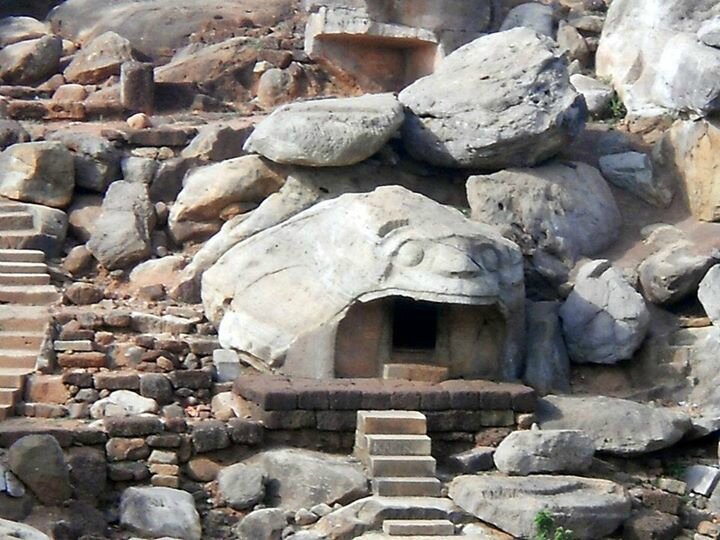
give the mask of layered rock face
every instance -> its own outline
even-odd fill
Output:
[[[664,113],[690,112],[702,115],[715,111],[720,107],[720,85],[715,75],[720,68],[720,50],[698,39],[698,33],[703,25],[720,14],[720,6],[713,0],[697,0],[690,2],[683,0],[619,0],[612,3],[604,27],[597,54],[597,72],[599,76],[610,78],[631,114],[660,115]]]

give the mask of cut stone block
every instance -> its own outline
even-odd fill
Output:
[[[241,370],[241,366],[238,354],[234,351],[226,349],[217,349],[213,351],[213,364],[216,368],[217,382],[233,382],[240,374]]]
[[[689,466],[685,473],[685,481],[689,490],[703,496],[708,497],[713,493],[720,479],[720,469],[713,467],[698,465]]]
[[[358,438],[357,442],[359,448],[365,449],[369,455],[400,455],[425,456],[430,455],[431,449],[431,438],[425,435],[410,435],[381,434],[377,435],[366,435]]]
[[[383,530],[387,535],[404,536],[414,536],[423,535],[430,536],[453,535],[455,532],[454,524],[450,521],[446,520],[387,520],[383,522]]]
[[[369,468],[371,476],[376,477],[434,477],[436,470],[436,462],[434,458],[427,456],[369,456]]]
[[[421,413],[413,411],[394,411],[358,411],[358,431],[363,434],[403,434],[426,435],[426,417]]]
[[[439,497],[441,492],[441,483],[437,478],[429,477],[410,478],[404,477],[380,477],[372,480],[372,484],[373,494],[377,496],[396,497]]]
[[[409,363],[405,364],[385,364],[383,370],[383,379],[402,379],[414,381],[433,382],[442,382],[448,378],[449,371],[447,367],[433,366],[421,364],[414,364]]]

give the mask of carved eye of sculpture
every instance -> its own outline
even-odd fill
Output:
[[[414,243],[405,243],[399,248],[397,255],[397,262],[404,266],[411,267],[416,266],[421,263],[424,258],[425,253],[422,247]]]
[[[481,257],[482,263],[485,268],[490,271],[494,271],[498,269],[499,265],[499,257],[495,250],[489,248],[485,248],[481,253]]]

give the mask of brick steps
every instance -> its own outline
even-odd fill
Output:
[[[50,318],[47,306],[61,299],[58,291],[51,285],[43,251],[16,249],[0,249],[0,305],[0,338],[0,421],[13,415],[17,402],[21,401],[26,377],[34,371],[38,356],[41,352]],[[2,204],[0,210],[0,247],[18,245],[15,239],[32,239],[38,233],[32,228],[34,216],[8,204]]]

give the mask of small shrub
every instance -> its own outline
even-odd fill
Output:
[[[535,536],[534,540],[573,540],[573,531],[561,527],[556,527],[554,519],[550,513],[546,511],[541,511],[534,517],[535,529]]]
[[[620,120],[624,119],[627,115],[627,109],[623,102],[617,93],[615,93],[612,98],[610,102],[610,111],[612,119],[616,120]]]

